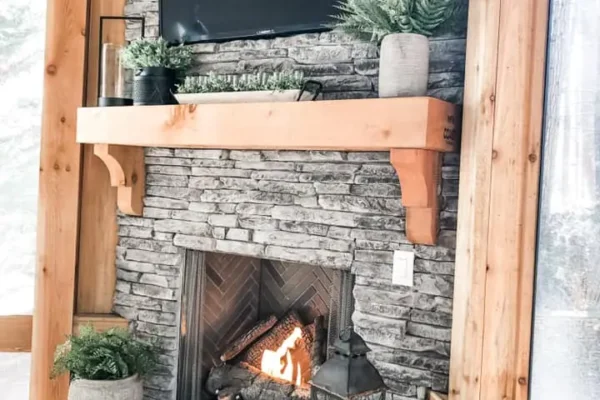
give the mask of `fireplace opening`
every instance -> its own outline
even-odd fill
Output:
[[[351,326],[353,277],[349,272],[312,265],[290,263],[219,253],[203,253],[189,250],[186,255],[186,265],[183,274],[178,383],[178,399],[281,399],[310,399],[309,382],[323,363],[333,355],[333,345],[341,331]]]

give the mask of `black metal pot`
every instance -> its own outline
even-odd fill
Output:
[[[134,78],[133,93],[134,105],[157,105],[178,104],[174,96],[176,80],[176,71],[172,69],[161,67],[148,67],[137,71]]]

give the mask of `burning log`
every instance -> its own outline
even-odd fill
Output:
[[[302,328],[303,326],[298,315],[295,311],[292,311],[277,323],[271,330],[252,345],[248,349],[240,361],[243,361],[256,368],[260,369],[264,350],[274,350],[280,347],[284,340],[292,334],[295,328]]]
[[[235,360],[239,363],[235,366],[223,365],[212,369],[206,384],[207,391],[218,395],[218,400],[235,400],[239,398],[246,400],[302,400],[310,398],[310,391],[307,383],[324,361],[327,338],[323,316],[317,317],[312,324],[304,327],[296,311],[292,311],[277,323],[273,317],[259,323],[248,332],[232,343],[220,359]]]
[[[294,357],[299,361],[302,368],[301,374],[302,382],[307,382],[311,379],[312,373],[312,351],[314,343],[316,325],[313,323],[302,328],[302,334],[301,347],[302,351],[298,351],[294,353]]]
[[[224,364],[223,365],[212,368],[206,383],[206,390],[212,394],[224,394],[239,393],[240,389],[251,384],[260,373],[260,371],[252,371],[246,368],[242,368],[237,366],[232,366]]]
[[[246,363],[240,363],[240,365],[232,366],[222,366],[213,368],[210,373],[207,382],[207,387],[211,393],[218,393],[218,400],[235,400],[237,395],[241,395],[242,400],[308,400],[310,397],[310,391],[307,385],[300,387],[296,387],[292,384],[269,376],[263,373],[259,370]]]
[[[227,350],[220,357],[221,361],[225,362],[231,360],[237,356],[257,340],[274,327],[277,322],[277,318],[271,315],[268,319],[258,322],[253,328],[230,344]]]
[[[244,400],[262,400],[267,399],[280,400],[308,400],[310,397],[310,386],[306,384],[298,387],[293,385],[288,382],[275,378],[263,373],[247,363],[241,362],[240,365],[243,369],[247,369],[252,373],[258,376],[249,387],[240,389],[240,393]]]
[[[240,393],[244,400],[262,400],[266,399],[275,400],[289,400],[291,395],[295,388],[293,384],[284,382],[280,380],[276,380],[265,374],[260,374],[252,383],[251,385],[241,389]]]

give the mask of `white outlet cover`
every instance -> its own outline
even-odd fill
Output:
[[[414,284],[413,278],[414,276],[414,262],[415,256],[412,251],[394,251],[393,265],[392,284],[397,285],[412,287]]]

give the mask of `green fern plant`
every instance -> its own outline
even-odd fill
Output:
[[[351,35],[359,38],[379,42],[387,35],[397,33],[415,33],[430,36],[453,15],[456,9],[456,0],[343,0],[337,7],[342,13],[332,16],[335,21],[332,27],[338,28]]]
[[[79,336],[70,336],[64,344],[58,346],[55,353],[53,370],[51,376],[54,378],[70,371],[72,379],[99,380],[121,380],[137,374],[142,376],[152,371],[159,359],[154,345],[136,340],[126,329],[113,329],[103,332],[96,332],[92,326],[86,326],[81,328]]]
[[[205,93],[228,92],[259,91],[279,91],[301,89],[304,81],[303,73],[296,71],[285,71],[271,74],[263,73],[251,74],[239,76],[231,76],[217,75],[211,72],[208,76],[202,76],[186,77],[185,81],[178,88],[178,93]]]
[[[168,68],[180,71],[186,70],[192,63],[193,56],[191,48],[183,45],[175,46],[170,46],[167,41],[160,37],[158,38],[142,38],[131,42],[122,52],[122,63],[125,68],[138,69],[153,67],[161,67]]]

